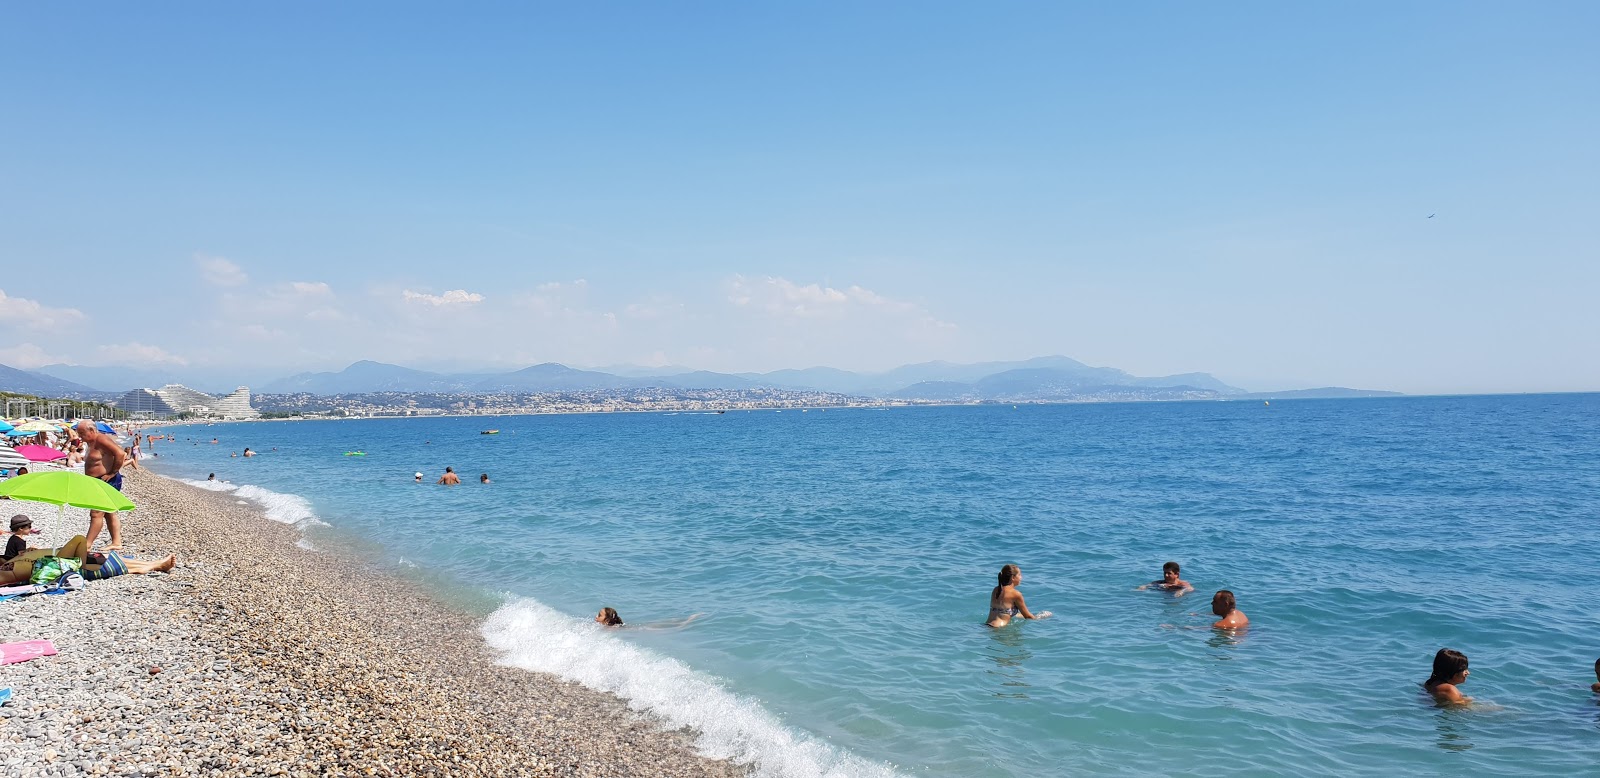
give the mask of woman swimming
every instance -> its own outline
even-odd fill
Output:
[[[1047,618],[1052,613],[1045,611],[1036,616],[1028,610],[1022,593],[1016,589],[1022,579],[1021,571],[1016,564],[1008,564],[1002,567],[998,575],[998,585],[992,590],[987,622],[987,626],[998,628],[1007,626],[1013,617],[1020,616],[1028,620]]]
[[[1463,696],[1457,687],[1466,681],[1469,674],[1467,657],[1461,652],[1446,648],[1438,650],[1434,660],[1432,673],[1428,680],[1424,682],[1423,687],[1439,704],[1463,704],[1471,702],[1471,697]]]
[[[666,630],[679,629],[704,616],[704,613],[697,613],[680,620],[661,622],[656,622],[640,625],[631,625],[629,629],[658,630]],[[617,611],[611,607],[602,607],[593,620],[603,626],[614,627],[621,627],[626,626]]]

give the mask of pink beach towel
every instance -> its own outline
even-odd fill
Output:
[[[0,644],[0,665],[11,664],[26,661],[40,657],[56,655],[57,651],[50,640],[32,640],[28,641]]]

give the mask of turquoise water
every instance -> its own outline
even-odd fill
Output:
[[[707,752],[755,760],[764,775],[1042,776],[1086,773],[1435,774],[1450,772],[1568,775],[1596,770],[1600,707],[1588,688],[1600,641],[1593,577],[1600,530],[1600,394],[1322,401],[1039,406],[285,422],[178,427],[150,466],[174,477],[227,479],[281,520],[301,521],[313,546],[330,533],[382,546],[386,562],[503,598],[483,634],[510,662],[618,692],[673,723],[700,727]],[[1418,696],[1435,650],[1447,645],[1471,657],[1474,709],[1441,711]],[[981,624],[998,567],[1020,564],[1029,605],[1056,617],[992,631]],[[1254,626],[1239,637],[1209,631],[1209,593],[1232,588]],[[1132,590],[1173,558],[1199,591],[1185,598]],[[683,629],[602,631],[587,620],[605,604],[635,625],[707,614]],[[464,476],[459,488],[432,485],[447,464]],[[263,454],[249,460],[228,457],[247,445]]]

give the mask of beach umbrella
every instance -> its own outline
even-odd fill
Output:
[[[41,420],[35,420],[16,427],[16,431],[28,433],[51,432],[59,430],[56,426]]]
[[[13,469],[28,466],[30,461],[10,447],[4,446],[0,446],[0,469]]]
[[[13,430],[5,433],[5,435],[12,438],[24,438],[33,437],[36,433],[17,430]]]
[[[15,500],[32,501],[111,512],[134,510],[136,506],[121,493],[104,481],[72,471],[51,471],[18,476],[0,482],[0,496],[8,496]]]
[[[96,422],[96,427],[98,431],[108,434],[116,434],[116,430],[112,426],[102,421],[100,422]]]
[[[47,446],[35,445],[22,445],[16,447],[14,451],[29,460],[35,462],[43,462],[66,458],[67,454]]]
[[[8,432],[13,430],[14,426],[4,420],[0,420],[0,432]]]

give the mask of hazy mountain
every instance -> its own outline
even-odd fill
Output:
[[[652,368],[619,364],[610,369],[629,373],[576,369],[557,363],[544,363],[504,374],[444,374],[367,361],[358,362],[337,373],[305,373],[265,384],[256,391],[263,393],[308,392],[318,394],[382,392],[571,392],[652,387],[682,389],[742,390],[763,387],[819,391],[861,396],[940,401],[1004,401],[1013,402],[1092,399],[1171,399],[1250,396],[1207,373],[1189,373],[1160,377],[1138,377],[1116,368],[1091,366],[1064,356],[1048,356],[1025,360],[966,364],[931,362],[908,365],[880,373],[859,373],[826,367],[731,374],[672,367]],[[1385,393],[1329,388],[1261,396],[1374,396]]]
[[[688,367],[674,365],[670,366],[652,367],[628,364],[600,366],[579,369],[605,373],[628,378],[642,378],[675,376],[688,373],[705,372]]]
[[[1341,387],[1322,387],[1317,388],[1271,392],[1254,392],[1235,396],[1240,399],[1329,399],[1406,396],[1402,393],[1389,391],[1352,389]]]
[[[443,392],[460,391],[465,388],[458,378],[389,364],[363,360],[357,362],[338,372],[303,373],[268,383],[255,390],[259,393],[286,393],[306,392],[323,395],[380,392]]]
[[[46,374],[0,365],[0,391],[11,392],[48,397],[65,397],[73,395],[102,394],[100,390],[87,386]]]
[[[472,387],[478,391],[529,392],[558,392],[621,388],[635,385],[635,379],[627,379],[607,373],[574,369],[558,363],[543,363],[510,373],[484,378]]]

